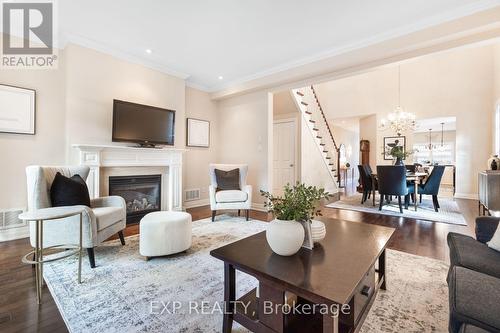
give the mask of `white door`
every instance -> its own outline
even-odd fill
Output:
[[[296,180],[295,171],[296,139],[295,137],[296,133],[295,120],[288,120],[286,121],[275,121],[273,129],[273,141],[274,147],[273,152],[274,158],[273,169],[273,193],[277,195],[282,194],[282,189],[287,183],[294,184]]]

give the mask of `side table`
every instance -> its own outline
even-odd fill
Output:
[[[68,257],[77,254],[79,255],[78,274],[78,283],[81,283],[82,251],[82,227],[83,213],[85,210],[84,206],[72,206],[70,207],[54,207],[25,212],[20,214],[18,218],[24,221],[36,223],[36,244],[34,250],[23,256],[22,263],[35,265],[35,281],[37,293],[37,303],[41,304],[42,289],[43,283],[43,263],[53,261]],[[72,249],[75,250],[68,253],[65,252],[64,255],[44,260],[43,255],[44,248],[43,245],[43,224],[51,220],[55,220],[69,217],[79,215],[79,244],[64,244],[47,247],[45,249],[57,248]],[[28,257],[34,255],[34,260],[27,259]]]

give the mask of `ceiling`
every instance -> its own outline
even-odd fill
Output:
[[[437,118],[417,119],[417,128],[414,132],[429,132],[430,128],[434,132],[441,131],[442,127],[441,123],[444,123],[443,128],[444,131],[456,131],[456,117],[435,117]]]
[[[319,0],[312,2],[292,0],[256,0],[248,1],[226,0],[176,0],[114,0],[73,0],[58,2],[60,39],[62,43],[71,42],[103,51],[186,79],[189,85],[209,91],[216,91],[243,82],[309,63],[346,50],[362,47],[374,42],[392,38],[499,5],[499,0],[418,0],[409,1],[391,0],[363,1]]]

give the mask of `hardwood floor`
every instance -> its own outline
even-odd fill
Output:
[[[21,257],[31,250],[28,239],[23,239],[0,243],[0,333],[19,332],[67,332],[65,324],[50,293],[45,285],[43,293],[43,304],[39,306],[36,303],[36,293],[34,285],[34,270],[29,266],[21,264]],[[448,252],[446,242],[446,235],[451,231],[472,235],[475,227],[474,219],[477,215],[477,201],[456,199],[462,213],[468,225],[464,227],[441,223],[436,223],[405,218],[381,215],[329,208],[322,208],[324,217],[341,219],[361,223],[367,223],[393,227],[397,229],[390,243],[389,248],[414,254],[447,261]],[[210,217],[210,208],[206,206],[187,210],[192,214],[194,220]],[[251,211],[250,218],[269,221],[272,217],[265,212]],[[127,227],[124,233],[128,236],[138,233],[138,224]],[[84,264],[89,264],[85,259]]]

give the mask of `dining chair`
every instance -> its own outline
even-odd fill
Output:
[[[367,165],[358,165],[358,169],[360,177],[361,184],[363,188],[363,193],[361,201],[361,205],[362,204],[368,199],[369,199],[373,190],[373,184],[371,168]]]
[[[418,167],[414,164],[408,164],[410,165],[405,165],[406,171],[408,172],[415,173],[416,171],[416,167]]]
[[[432,195],[433,205],[435,211],[438,212],[440,206],[438,200],[438,195],[442,178],[445,170],[445,166],[441,165],[437,165],[433,167],[433,168],[426,182],[422,185],[418,185],[418,193],[420,196],[420,204],[422,201],[422,195]],[[414,194],[414,188],[410,186],[409,190],[409,194]]]
[[[384,197],[386,199],[390,196],[397,196],[400,213],[403,213],[402,200],[401,196],[408,196],[408,190],[406,180],[406,170],[404,166],[394,166],[377,166],[378,187],[378,191],[380,195],[380,199],[379,210],[382,210],[384,203]]]

